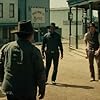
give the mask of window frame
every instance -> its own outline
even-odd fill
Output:
[[[3,3],[0,3],[0,8],[1,6],[0,11],[0,18],[3,18]]]
[[[14,3],[10,3],[9,6],[9,18],[14,18],[15,16],[15,7]],[[12,8],[11,9],[11,7],[12,7]]]

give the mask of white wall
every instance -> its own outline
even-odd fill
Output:
[[[57,26],[60,26],[58,27],[62,28],[62,37],[68,39],[69,35],[69,26],[68,15],[69,9],[67,8],[54,8],[50,10],[50,22],[55,22]],[[82,28],[82,11],[83,10],[79,9],[78,13],[79,11],[78,18],[81,23],[81,25],[78,25],[79,29],[78,27],[78,31],[79,33],[77,34],[82,35],[83,33]],[[72,25],[72,35],[75,36],[76,32],[76,25]],[[75,23],[76,17],[76,10],[74,9],[72,9],[73,16],[73,20]]]

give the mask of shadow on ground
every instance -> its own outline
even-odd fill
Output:
[[[68,87],[77,88],[90,89],[94,89],[94,87],[87,86],[75,85],[66,84],[60,83],[50,84],[52,83],[47,83],[47,85],[49,85],[61,87],[66,87],[67,88]]]

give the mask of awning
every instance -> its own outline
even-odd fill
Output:
[[[90,0],[84,0],[83,2],[73,3],[69,3],[70,8],[71,7],[75,7],[84,8],[88,9],[89,7]],[[100,0],[91,0],[91,3],[93,3],[92,8],[94,10],[100,10]],[[69,1],[70,1],[71,0],[69,0]]]

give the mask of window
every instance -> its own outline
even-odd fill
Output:
[[[9,7],[9,16],[10,18],[14,18],[14,4],[12,2]]]
[[[3,3],[0,3],[0,18],[3,18]]]

